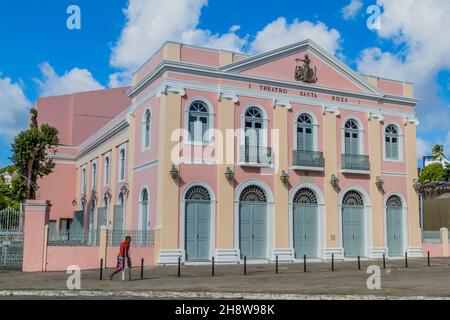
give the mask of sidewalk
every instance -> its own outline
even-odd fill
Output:
[[[161,298],[195,299],[199,298],[216,299],[222,298],[229,299],[348,299],[352,298],[375,299],[408,298],[422,299],[423,297],[450,298],[450,259],[432,259],[432,267],[427,267],[426,259],[409,260],[409,268],[405,268],[404,260],[390,260],[386,262],[386,269],[382,269],[382,261],[361,261],[362,270],[358,270],[357,262],[335,262],[335,271],[331,271],[331,263],[311,263],[307,265],[307,273],[303,273],[303,264],[279,264],[279,274],[275,274],[275,264],[247,265],[247,276],[243,275],[243,265],[215,265],[215,277],[211,277],[211,266],[182,266],[181,278],[177,278],[177,266],[144,269],[144,279],[140,281],[140,268],[133,269],[132,274],[133,280],[122,281],[119,273],[112,283],[108,278],[108,274],[111,270],[103,271],[103,281],[99,281],[99,270],[83,271],[81,275],[81,291],[68,291],[66,284],[69,275],[65,273],[25,273],[9,271],[0,271],[0,298],[10,296],[69,297],[112,298],[139,298],[144,299]],[[371,264],[381,266],[381,290],[369,290],[366,284],[369,276],[364,269]]]

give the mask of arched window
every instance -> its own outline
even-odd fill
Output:
[[[124,148],[120,149],[120,154],[119,171],[119,181],[123,181],[125,178],[125,161],[126,153]]]
[[[84,168],[82,169],[81,186],[81,193],[84,194],[86,193],[86,168]]]
[[[103,207],[106,208],[109,206],[109,198],[106,194],[103,198]]]
[[[358,191],[352,190],[350,191],[348,191],[344,196],[342,204],[345,206],[364,206],[364,202],[363,197]]]
[[[185,196],[185,200],[198,201],[209,201],[211,200],[210,195],[207,189],[201,186],[194,186],[188,190]]]
[[[242,192],[240,196],[240,201],[243,202],[267,202],[267,198],[265,193],[263,189],[257,186],[253,185],[246,187]]]
[[[151,138],[151,114],[150,110],[146,110],[144,117],[144,120],[142,126],[143,133],[143,137],[142,142],[143,142],[142,146],[144,150],[150,148]]]
[[[120,192],[118,197],[117,204],[119,205],[123,205],[124,203],[124,196],[122,192]]]
[[[356,120],[350,119],[345,123],[344,134],[345,142],[344,140],[345,146],[345,154],[352,155],[359,155],[360,153],[360,140],[361,136],[360,129],[358,122]]]
[[[207,135],[207,131],[209,128],[209,117],[208,106],[204,102],[200,101],[195,101],[190,104],[189,108],[188,125],[189,137],[189,141],[194,142],[198,142],[202,143],[205,142],[209,142],[209,139]]]
[[[105,156],[104,169],[104,185],[107,186],[109,185],[110,181],[110,158],[108,155],[106,158]]]
[[[391,195],[387,201],[387,207],[401,207],[403,206],[402,201],[399,196],[393,195],[392,197]]]
[[[148,200],[149,198],[147,189],[145,189],[142,191],[141,198],[141,222],[140,229],[144,231],[146,231],[148,228]]]
[[[92,190],[96,190],[97,176],[97,165],[98,164],[94,163],[92,165],[92,184],[91,188]]]
[[[398,128],[394,125],[391,124],[386,127],[385,132],[385,151],[386,159],[391,160],[399,160],[400,158],[400,146],[399,148],[400,138]]]
[[[317,199],[316,195],[314,191],[308,188],[302,188],[296,193],[294,199],[294,203],[299,204],[317,204]]]
[[[297,138],[297,150],[308,151],[314,151],[314,127],[312,119],[310,115],[303,113],[297,119],[297,126],[296,130]]]

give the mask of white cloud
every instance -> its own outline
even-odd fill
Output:
[[[214,33],[209,30],[198,28],[202,8],[207,4],[207,0],[129,0],[128,6],[124,11],[126,18],[126,24],[116,44],[112,49],[110,61],[111,66],[116,67],[121,71],[110,76],[110,85],[127,84],[130,79],[129,75],[138,68],[158,50],[165,41],[178,41],[188,44],[240,52],[248,50],[252,55],[310,38],[333,54],[340,49],[340,35],[337,30],[329,28],[321,22],[316,23],[294,20],[290,25],[283,16],[270,23],[257,34],[253,42],[249,43],[250,35],[240,36],[236,33],[240,30],[240,25],[232,25],[227,33]]]
[[[297,42],[307,39],[311,39],[333,55],[340,49],[340,43],[341,37],[339,32],[335,29],[331,29],[321,22],[314,23],[309,21],[302,21],[294,20],[290,25],[284,17],[280,17],[271,23],[270,23],[257,33],[256,37],[251,44],[250,53],[259,53],[264,52]]]
[[[342,9],[342,14],[344,19],[346,20],[350,20],[355,18],[363,6],[363,4],[361,0],[351,0],[351,2]]]
[[[426,155],[430,155],[431,153],[431,149],[432,143],[429,141],[421,138],[417,138],[417,159],[420,160]]]
[[[0,136],[4,139],[10,139],[26,126],[29,111],[32,106],[31,102],[26,97],[21,87],[18,83],[14,83],[11,78],[5,77],[4,78],[0,72]]]
[[[86,69],[75,68],[67,72],[62,75],[58,75],[53,68],[48,62],[44,62],[39,67],[42,75],[42,79],[34,79],[39,88],[39,94],[41,97],[61,95],[77,92],[105,89],[103,85],[96,81],[90,71]]]
[[[113,47],[110,62],[112,66],[124,69],[136,69],[142,65],[164,42],[169,40],[178,41],[182,39],[183,33],[191,31],[195,31],[196,26],[198,25],[202,7],[207,3],[207,0],[129,0],[128,6],[124,11],[126,18],[126,24],[116,45]]]
[[[437,97],[438,86],[437,75],[441,71],[450,69],[450,42],[442,35],[450,30],[450,2],[438,0],[398,0],[394,1],[384,0],[377,0],[378,5],[383,6],[384,11],[381,17],[381,29],[377,31],[379,37],[389,41],[395,46],[395,52],[384,52],[379,48],[369,48],[363,51],[357,63],[357,68],[359,72],[415,82],[416,95],[423,101],[418,105],[417,113],[421,122],[420,130],[428,131],[433,130],[443,130],[447,133],[450,120],[450,107]]]

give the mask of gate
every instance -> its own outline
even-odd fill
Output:
[[[0,211],[0,269],[22,270],[23,254],[23,213],[9,208]]]

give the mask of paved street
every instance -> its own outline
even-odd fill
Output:
[[[409,260],[409,268],[405,268],[404,260],[387,260],[386,269],[381,269],[381,290],[369,290],[366,285],[368,275],[365,268],[370,265],[382,266],[382,261],[362,261],[362,270],[358,270],[357,262],[335,262],[335,272],[331,271],[331,263],[311,263],[307,265],[308,273],[303,273],[303,264],[279,264],[279,275],[275,274],[275,264],[247,265],[248,276],[243,276],[243,265],[220,265],[215,267],[215,277],[211,277],[211,266],[183,266],[181,279],[177,277],[177,266],[145,268],[144,280],[140,280],[140,271],[138,267],[132,271],[133,281],[121,281],[120,274],[111,282],[107,277],[109,270],[103,273],[104,281],[99,281],[99,271],[84,271],[81,275],[81,292],[73,291],[69,293],[74,298],[81,296],[108,298],[126,297],[137,298],[241,298],[275,298],[292,299],[324,296],[330,298],[357,296],[372,296],[372,298],[401,297],[443,297],[450,298],[450,259],[433,259],[431,267],[427,267],[426,259]],[[23,273],[11,271],[0,271],[0,295],[24,294],[67,297],[66,282],[68,275],[64,273]]]

